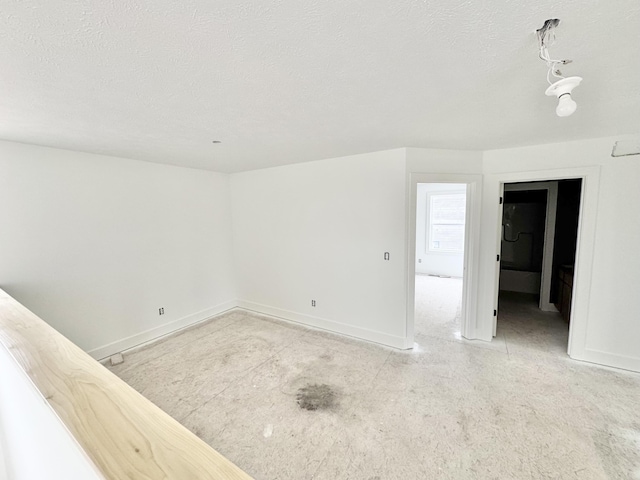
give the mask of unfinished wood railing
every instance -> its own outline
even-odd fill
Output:
[[[51,415],[57,416],[102,477],[109,479],[180,479],[251,479],[248,475],[114,375],[83,351],[6,293],[0,289],[0,348],[6,349],[16,364],[28,377],[52,411]],[[39,461],[35,451],[33,461]]]

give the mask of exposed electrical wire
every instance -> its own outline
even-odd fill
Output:
[[[555,43],[555,29],[558,25],[560,21],[559,19],[548,19],[541,28],[536,31],[537,33],[540,48],[539,57],[548,65],[547,80],[549,84],[553,84],[550,78],[550,74],[559,79],[565,78],[562,74],[557,65],[565,65],[572,62],[569,60],[552,59],[547,49]]]

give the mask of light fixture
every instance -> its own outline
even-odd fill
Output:
[[[561,117],[565,117],[571,115],[576,111],[577,105],[575,101],[571,98],[571,93],[574,88],[579,85],[582,80],[581,77],[574,76],[574,77],[563,78],[549,86],[545,92],[546,96],[556,96],[559,100],[558,106],[556,108],[556,114]]]
[[[547,48],[555,42],[555,29],[560,23],[560,19],[548,19],[541,28],[536,31],[538,36],[540,52],[539,56],[548,65],[547,79],[550,85],[544,93],[548,96],[556,96],[559,100],[556,110],[556,114],[561,117],[565,117],[574,113],[577,107],[576,103],[571,96],[572,90],[580,84],[583,78],[576,76],[564,78],[557,65],[565,65],[572,62],[572,60],[556,60],[551,58]],[[554,83],[550,79],[551,75],[560,79]]]

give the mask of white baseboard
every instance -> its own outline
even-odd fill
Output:
[[[196,324],[233,309],[238,308],[300,324],[400,349],[411,348],[406,338],[330,320],[244,300],[231,300],[218,305],[114,342],[91,350],[86,352],[97,360],[103,360],[117,353],[142,345]],[[640,372],[640,358],[614,354],[586,348],[582,355],[572,356],[573,359],[636,372]]]
[[[573,357],[574,359],[611,367],[627,370],[635,372],[640,372],[640,358],[621,355],[596,350],[586,349],[582,355]]]
[[[261,314],[267,315],[308,326],[380,344],[401,349],[407,348],[405,344],[405,338],[391,335],[385,333],[317,317],[290,311],[270,306],[248,301],[239,300],[237,306],[243,309]]]
[[[141,345],[148,342],[178,331],[185,328],[209,319],[234,308],[237,306],[237,301],[231,300],[221,304],[153,328],[125,338],[91,350],[86,352],[97,360],[101,360],[115,354]]]

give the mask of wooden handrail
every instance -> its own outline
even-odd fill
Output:
[[[16,362],[24,371],[81,447],[105,478],[117,480],[128,479],[218,479],[249,480],[251,477],[133,389],[0,288],[0,348],[6,348]]]

